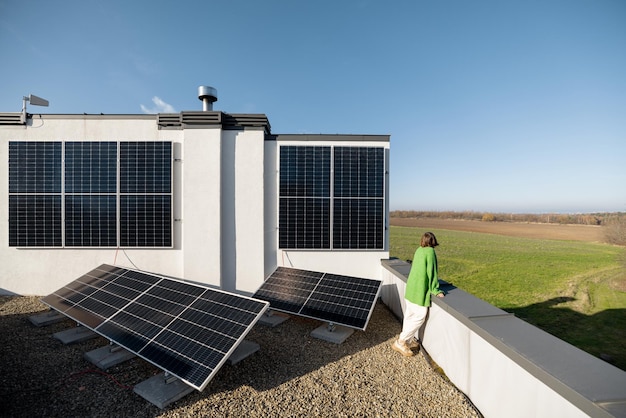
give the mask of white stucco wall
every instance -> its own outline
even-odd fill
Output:
[[[222,253],[223,268],[222,285],[223,290],[252,294],[260,287],[264,279],[264,217],[263,213],[264,191],[264,130],[251,130],[224,131],[223,136],[224,151],[222,165],[223,179],[222,202],[224,210],[222,221],[223,240]]]
[[[277,252],[278,242],[277,238],[278,218],[276,215],[278,212],[278,203],[277,162],[277,141],[265,141],[264,146],[264,223],[263,240],[265,249],[264,254],[264,277],[268,277],[277,267]]]
[[[183,270],[179,272],[179,277],[194,281],[220,287],[222,274],[221,247],[222,236],[221,227],[222,208],[221,203],[221,184],[222,180],[221,165],[221,129],[217,128],[203,129],[189,129],[184,131],[183,157],[182,162],[183,181],[182,193],[183,197],[181,222],[183,226],[182,249],[184,256]]]
[[[358,277],[381,280],[381,273],[380,260],[388,258],[389,256],[387,251],[312,251],[290,250],[278,250],[278,255],[277,266],[286,267]]]

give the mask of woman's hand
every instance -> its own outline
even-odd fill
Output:
[[[443,293],[438,293],[436,296],[440,298],[444,298],[445,294],[442,292]]]

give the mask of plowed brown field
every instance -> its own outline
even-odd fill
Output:
[[[547,224],[529,223],[487,222],[468,220],[438,219],[434,218],[392,218],[390,220],[390,225],[395,226],[416,227],[426,229],[441,229],[485,233],[519,237],[543,239],[570,240],[592,242],[603,242],[604,238],[604,231],[602,227],[598,226],[576,225]]]

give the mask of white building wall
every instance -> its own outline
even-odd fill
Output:
[[[265,141],[264,146],[264,221],[263,241],[265,249],[264,254],[264,277],[268,277],[277,267],[277,252],[278,242],[277,238],[278,226],[278,198],[277,169],[277,141]]]
[[[235,207],[234,211],[235,227],[234,235],[236,238],[234,254],[236,258],[235,263],[235,274],[236,282],[234,288],[229,290],[252,294],[261,286],[264,280],[264,176],[264,130],[246,130],[237,132],[235,142]]]
[[[183,227],[182,246],[184,265],[183,270],[179,272],[178,276],[187,280],[199,282],[219,287],[222,272],[221,247],[222,234],[221,227],[222,207],[220,203],[222,198],[221,184],[222,174],[221,167],[222,161],[221,154],[222,140],[220,127],[204,129],[190,129],[184,130],[183,156],[182,162],[183,182],[182,192],[183,198],[181,223]]]
[[[381,280],[381,268],[380,263],[381,259],[388,259],[389,255],[388,251],[316,251],[288,250],[278,250],[278,256],[277,265],[286,267],[358,277]]]

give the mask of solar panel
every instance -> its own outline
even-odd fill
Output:
[[[330,228],[331,148],[327,146],[282,146],[280,150],[279,207],[279,244],[280,248],[315,249],[330,248]]]
[[[278,267],[252,297],[270,302],[271,309],[329,322],[336,324],[358,329],[365,330],[375,304],[382,281],[282,267]]]
[[[384,219],[385,150],[380,147],[334,147],[334,178],[333,233],[333,248],[340,249],[384,249]]]
[[[9,141],[9,246],[51,246],[58,247],[62,245],[61,201],[62,179],[61,170],[62,143],[57,141],[43,142],[29,142]]]
[[[44,303],[180,379],[197,390],[203,390],[210,380],[241,342],[270,304],[266,302],[152,274],[104,264],[42,299]]]
[[[171,194],[172,162],[172,143],[165,142],[120,142],[120,245],[124,247],[172,247],[172,198]]]
[[[65,212],[65,245],[73,247],[117,247],[117,142],[103,141],[101,142],[65,142],[64,158]]]
[[[334,201],[333,236],[333,247],[336,249],[379,249],[384,248],[384,236],[385,230],[384,219],[385,211],[383,199],[337,199]]]
[[[279,204],[279,242],[280,248],[308,249],[322,249],[330,247],[330,199],[318,198],[281,198]]]
[[[338,146],[334,148],[334,197],[355,197],[384,198],[384,158],[385,152],[384,148],[378,147],[346,147]]]

